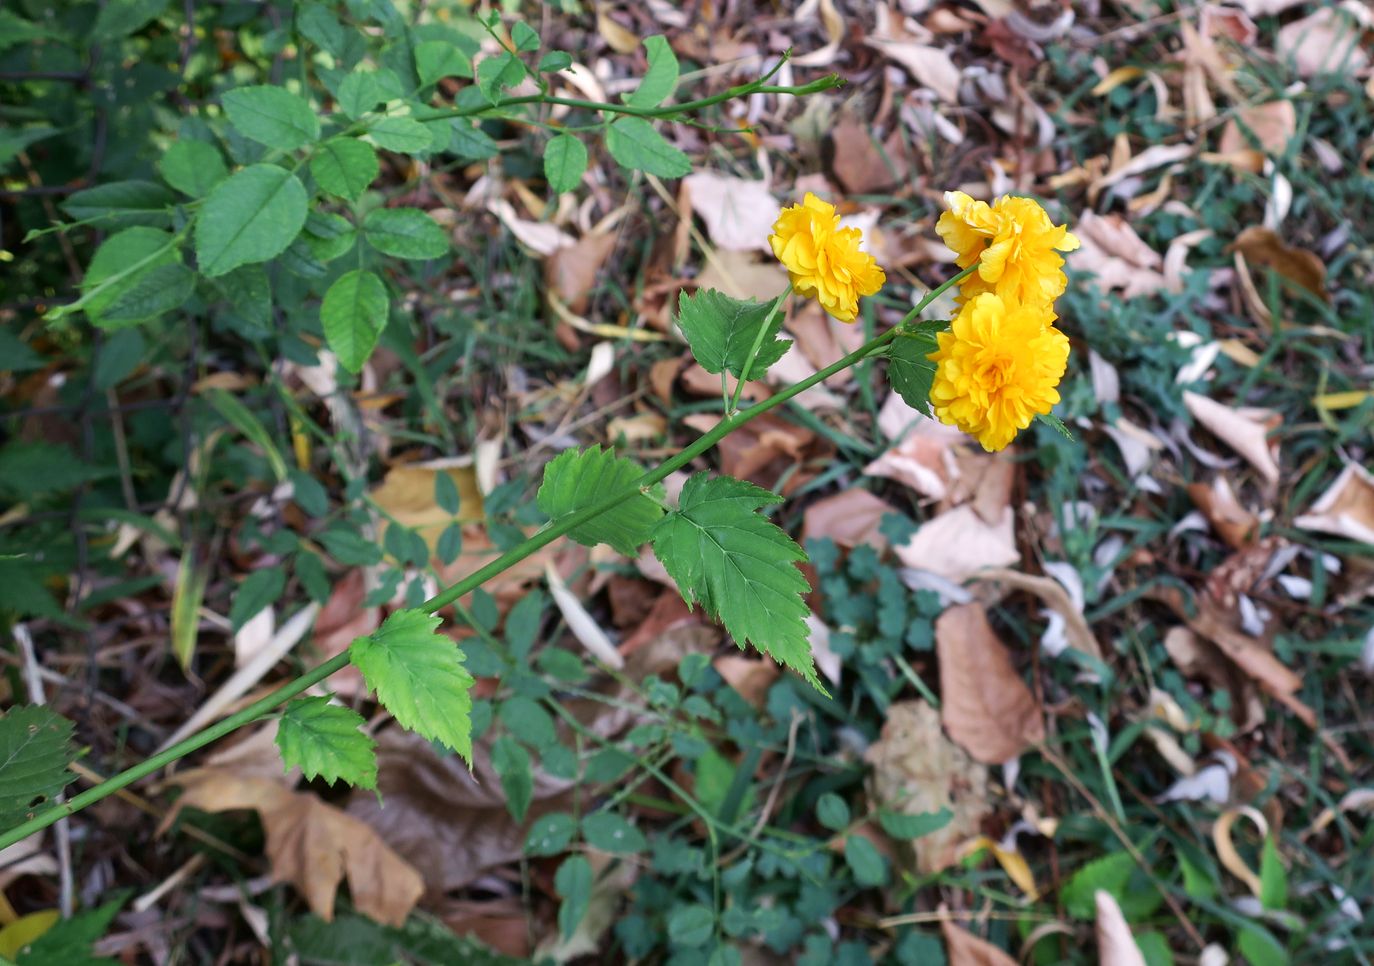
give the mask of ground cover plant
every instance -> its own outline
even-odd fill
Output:
[[[0,492],[0,660],[0,956],[22,964],[94,962],[1252,962],[1369,960],[1370,677],[1374,669],[1370,184],[1373,97],[1368,11],[1356,2],[799,4],[185,4],[124,0],[52,7],[19,1],[0,8]]]

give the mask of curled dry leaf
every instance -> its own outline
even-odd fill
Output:
[[[834,175],[848,194],[871,194],[886,191],[906,181],[909,177],[910,161],[905,141],[900,131],[894,130],[880,146],[869,126],[850,117],[844,117],[831,133],[830,145],[833,150],[831,165]]]
[[[1099,285],[1106,289],[1119,289],[1126,298],[1150,294],[1165,289],[1168,283],[1161,271],[1163,264],[1162,256],[1147,245],[1120,215],[1098,215],[1091,211],[1084,211],[1073,227],[1081,245],[1072,262],[1073,269],[1096,274]]]
[[[1185,405],[1194,418],[1248,461],[1271,487],[1277,484],[1280,472],[1277,460],[1277,444],[1269,441],[1268,434],[1282,422],[1282,415],[1274,410],[1251,407],[1231,408],[1199,394],[1184,391],[1183,398]]]
[[[1188,489],[1189,496],[1225,543],[1232,548],[1238,550],[1253,543],[1258,534],[1260,521],[1258,517],[1242,506],[1226,478],[1222,476],[1216,476],[1210,485],[1202,483],[1189,484]]]
[[[966,930],[954,924],[950,918],[943,918],[941,922],[941,930],[946,948],[946,953],[950,966],[1017,966],[1017,962],[999,948],[975,936]]]
[[[804,546],[808,539],[829,538],[838,545],[847,549],[863,545],[872,547],[880,552],[886,548],[888,542],[879,530],[883,516],[896,512],[894,507],[866,490],[854,488],[821,499],[809,505],[804,514],[801,538]]]
[[[1096,935],[1099,952],[1099,966],[1146,966],[1146,961],[1135,941],[1120,907],[1109,892],[1098,889],[1094,895],[1096,914]]]
[[[1253,226],[1242,231],[1231,247],[1245,258],[1248,264],[1264,266],[1324,299],[1329,299],[1325,286],[1326,269],[1323,261],[1317,254],[1301,247],[1287,245],[1277,233],[1269,228]]]
[[[1291,100],[1281,99],[1247,107],[1240,108],[1224,126],[1218,145],[1218,152],[1224,156],[1251,149],[1251,140],[1243,128],[1248,130],[1258,143],[1260,149],[1268,154],[1281,155],[1287,150],[1288,145],[1296,130],[1296,112]]]
[[[925,416],[907,406],[894,392],[880,413],[880,428],[891,438],[897,438],[898,442],[864,468],[864,474],[892,479],[933,500],[945,500],[951,483],[960,475],[954,449],[967,437],[958,430]]]
[[[1312,505],[1308,512],[1296,518],[1293,524],[1299,528],[1333,534],[1364,543],[1374,544],[1374,475],[1358,464],[1349,463],[1333,483]]]
[[[906,544],[894,548],[898,557],[905,566],[934,573],[951,581],[961,582],[985,569],[1007,567],[1019,561],[1020,556],[1015,546],[1012,508],[1004,507],[995,522],[990,523],[969,503],[954,508],[923,524]]]
[[[560,246],[551,253],[543,265],[546,282],[572,313],[582,314],[587,310],[591,291],[595,288],[599,272],[616,247],[617,235],[611,232],[596,232],[584,236],[572,244]]]
[[[1064,621],[1064,632],[1070,647],[1101,660],[1103,656],[1101,649],[1079,606],[1074,602],[1063,584],[1049,576],[1034,576],[1011,570],[1001,568],[981,572],[977,579],[981,582],[996,582],[1028,592],[1038,597]]]
[[[713,659],[713,667],[726,683],[737,692],[748,703],[756,708],[763,708],[766,703],[768,690],[781,674],[780,666],[774,661],[734,654],[725,654]]]
[[[942,732],[940,713],[922,700],[897,702],[888,709],[879,740],[869,747],[863,758],[872,768],[869,791],[876,807],[901,814],[916,815],[935,813],[947,808],[953,816],[947,825],[910,843],[910,853],[903,853],[921,875],[934,874],[956,863],[963,842],[979,835],[982,821],[991,810],[987,798],[987,771]]]
[[[1347,75],[1357,74],[1369,65],[1371,55],[1362,42],[1362,32],[1374,27],[1374,14],[1361,0],[1344,0],[1340,4],[1320,5],[1313,13],[1280,27],[1274,48],[1281,59],[1292,60],[1300,76],[1309,77],[1324,73]]]
[[[1244,816],[1257,827],[1262,837],[1269,834],[1268,822],[1260,811],[1250,806],[1242,806],[1225,810],[1213,824],[1213,840],[1218,859],[1222,866],[1243,882],[1256,898],[1260,897],[1262,889],[1260,876],[1251,869],[1240,855],[1232,840],[1231,829],[1237,819]]]
[[[456,519],[439,506],[435,497],[435,482],[439,473],[447,474],[458,492],[460,501],[457,519],[460,523],[483,520],[483,498],[477,482],[477,475],[472,460],[447,459],[391,467],[381,483],[370,492],[370,499],[401,526],[417,529],[432,551],[445,528]],[[384,537],[384,526],[378,537]]]
[[[1255,682],[1228,659],[1218,646],[1204,639],[1187,626],[1176,626],[1165,632],[1163,644],[1172,662],[1185,677],[1204,680],[1214,689],[1227,691],[1231,697],[1231,717],[1241,734],[1263,725],[1265,719],[1264,708],[1259,698]]]
[[[914,42],[871,35],[865,39],[865,43],[905,68],[918,83],[934,92],[946,104],[957,105],[961,73],[945,49]]]
[[[549,223],[532,221],[521,218],[510,203],[503,199],[496,199],[488,203],[487,207],[511,232],[519,242],[538,255],[548,257],[561,248],[574,245],[575,241],[571,236],[554,225]]]
[[[708,235],[717,248],[730,251],[771,251],[768,239],[779,207],[766,182],[751,180],[699,171],[684,179],[683,188],[689,195],[692,211],[702,219],[706,226]]]
[[[294,884],[306,898],[312,911],[327,922],[333,919],[335,897],[340,882],[347,877],[354,906],[364,915],[391,926],[401,926],[424,892],[424,884],[417,870],[393,851],[371,826],[308,793],[296,793],[278,781],[200,768],[177,778],[185,789],[162,824],[164,829],[184,807],[194,807],[210,813],[251,808],[259,813],[266,837],[266,850],[275,880]]]
[[[1008,651],[992,629],[982,604],[972,603],[949,608],[936,620],[935,633],[940,666],[942,721],[950,737],[978,760],[990,764],[1004,764],[1045,739],[1045,731],[1041,707],[1013,665]]]

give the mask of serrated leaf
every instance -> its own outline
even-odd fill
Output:
[[[888,354],[889,359],[888,376],[891,386],[909,406],[930,416],[930,392],[937,366],[926,357],[937,350],[938,343],[933,332],[919,331],[910,334],[904,332],[895,338],[889,347]]]
[[[606,145],[613,158],[624,167],[667,178],[683,177],[691,172],[692,165],[687,155],[667,142],[648,121],[640,117],[626,116],[614,121],[606,131]]]
[[[175,189],[193,198],[201,198],[228,175],[228,169],[220,152],[214,145],[202,141],[180,140],[173,143],[158,161],[158,169],[165,181]]]
[[[414,208],[378,208],[369,213],[363,224],[364,236],[370,245],[384,254],[399,258],[421,260],[438,258],[448,254],[451,249],[448,237],[442,228],[425,212]]]
[[[326,293],[321,306],[321,321],[327,343],[344,367],[352,372],[358,372],[371,354],[387,322],[388,304],[385,285],[377,275],[367,270],[354,270],[338,278]]]
[[[279,566],[253,571],[239,586],[232,601],[229,614],[232,632],[236,633],[252,618],[279,599],[285,588],[285,571]]]
[[[387,150],[400,153],[415,154],[426,152],[434,148],[435,144],[430,130],[423,124],[413,118],[405,117],[384,117],[379,119],[369,127],[368,133],[377,145]]]
[[[526,77],[526,69],[518,57],[508,51],[501,54],[487,57],[476,66],[476,81],[479,89],[488,102],[494,104],[498,101],[502,90],[519,84]]]
[[[687,339],[695,359],[708,372],[717,374],[726,370],[739,379],[761,326],[768,317],[772,304],[732,298],[715,289],[705,289],[689,294],[683,290],[679,297],[678,325]],[[792,344],[791,340],[776,338],[782,322],[782,311],[773,314],[750,371],[750,379],[762,378],[770,366],[782,358]]]
[[[467,55],[453,44],[443,40],[429,40],[417,44],[414,49],[416,70],[421,86],[429,86],[446,77],[454,76],[468,78],[473,76],[472,64]]]
[[[566,69],[572,65],[573,59],[570,53],[556,50],[545,54],[541,59],[536,70],[541,73],[547,73],[558,72]]]
[[[816,676],[805,620],[809,613],[803,597],[811,589],[796,564],[806,561],[806,553],[780,529],[757,512],[763,507],[783,501],[781,496],[740,480],[699,473],[690,478],[682,489],[678,510],[668,513],[653,530],[653,549],[689,604],[700,603],[708,614],[719,620],[742,648],[747,642],[799,673],[818,690],[823,690]]]
[[[77,220],[93,220],[103,229],[131,225],[168,225],[171,220],[170,207],[177,201],[172,192],[162,185],[150,181],[131,180],[108,183],[74,193],[59,207]]]
[[[500,147],[480,126],[465,117],[453,120],[448,130],[449,134],[447,150],[465,160],[486,160],[497,156],[500,152]]]
[[[378,105],[404,96],[401,83],[393,71],[384,68],[376,70],[355,69],[339,85],[337,96],[340,108],[350,117],[355,119],[375,109]]]
[[[1075,437],[1063,422],[1057,416],[1052,413],[1036,414],[1036,419],[1044,423],[1052,428],[1066,439],[1070,441],[1074,441]]]
[[[676,89],[680,71],[678,60],[667,40],[661,34],[644,39],[648,62],[648,70],[635,91],[629,95],[626,101],[629,106],[642,109],[650,109],[658,106]]]
[[[547,465],[537,497],[538,508],[554,522],[592,506],[634,485],[645,471],[630,459],[616,457],[612,451],[594,446],[586,449],[565,451]],[[639,547],[650,539],[654,526],[663,517],[664,509],[648,495],[639,492],[614,508],[575,527],[568,535],[577,542],[591,547],[604,542],[626,556],[636,556]]]
[[[150,227],[136,226],[119,232],[107,239],[96,252],[82,282],[83,297],[82,308],[95,324],[103,328],[116,328],[154,317],[183,303],[189,297],[195,279],[181,263],[181,255],[171,234]]]
[[[336,137],[325,141],[311,158],[310,169],[313,176],[323,190],[331,194],[349,201],[356,201],[379,174],[379,162],[374,148],[367,143],[352,137]]]
[[[524,21],[518,21],[513,25],[511,37],[517,51],[528,53],[539,49],[540,41],[538,33]]]
[[[201,272],[210,278],[223,275],[242,265],[268,261],[283,252],[301,231],[307,215],[307,192],[293,173],[275,165],[255,164],[236,173],[218,185],[206,199],[195,223],[195,248]]]
[[[452,640],[436,632],[441,618],[408,608],[391,614],[379,629],[368,636],[356,639],[350,647],[350,658],[383,705],[402,726],[452,749],[471,764],[471,690],[474,680],[463,665],[463,655]]]
[[[317,139],[319,135],[319,120],[308,102],[283,88],[272,85],[256,85],[227,91],[221,99],[231,124],[246,137],[278,150],[291,151]]]
[[[533,774],[529,753],[511,736],[503,735],[493,743],[491,755],[492,765],[497,774],[506,797],[508,810],[517,823],[523,823],[533,794]]]
[[[570,134],[560,134],[550,140],[545,150],[544,159],[544,170],[550,189],[559,194],[573,190],[579,184],[588,164],[588,154],[586,148],[578,138]]]
[[[361,730],[365,722],[361,716],[349,708],[331,703],[331,695],[293,699],[287,706],[279,722],[276,741],[286,768],[298,766],[307,779],[322,777],[331,784],[340,779],[351,785],[375,789],[377,776],[375,742]]]
[[[56,797],[71,779],[68,766],[75,756],[71,743],[73,724],[45,707],[26,705],[12,708],[0,720],[0,830],[7,830],[26,820],[36,811]]]

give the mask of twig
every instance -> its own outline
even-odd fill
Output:
[[[74,911],[74,884],[70,840],[70,821],[64,817],[56,823],[54,828],[58,854],[60,893],[59,905],[63,918],[70,918]],[[20,646],[24,656],[26,685],[33,705],[44,706],[46,702],[39,665],[31,637],[26,626],[21,623],[14,626],[13,633]],[[60,791],[54,800],[59,804],[65,801],[65,795]]]

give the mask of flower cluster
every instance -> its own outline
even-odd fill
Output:
[[[974,436],[988,452],[1003,448],[1038,415],[1047,414],[1059,400],[1058,385],[1067,367],[1068,340],[1054,325],[1053,301],[1063,292],[1067,282],[1060,253],[1076,250],[1079,241],[1063,226],[1054,226],[1043,208],[1031,198],[1003,197],[990,206],[959,191],[946,194],[948,209],[940,218],[936,230],[955,253],[960,268],[978,267],[961,281],[960,308],[948,331],[938,335],[938,350],[927,357],[937,365],[929,399],[937,418]]]
[[[885,282],[885,274],[873,257],[861,249],[862,233],[858,228],[841,228],[839,216],[833,206],[808,191],[802,203],[784,208],[775,223],[769,241],[775,255],[788,271],[794,290],[803,297],[814,297],[829,314],[844,322],[852,322],[858,315],[858,297],[874,295]]]

